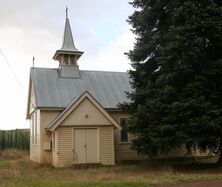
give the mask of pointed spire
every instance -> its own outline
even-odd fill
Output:
[[[74,42],[70,25],[68,15],[68,9],[66,6],[66,19],[64,33],[63,37],[63,41],[61,49],[56,51],[56,52],[53,57],[54,60],[58,60],[60,63],[60,65],[77,65],[77,61],[83,53],[83,52],[80,51],[75,47]]]
[[[75,52],[74,51],[78,52],[78,51],[75,46],[74,43],[71,29],[70,25],[69,20],[70,19],[66,18],[65,28],[64,31],[63,42],[61,50],[66,51],[71,51]]]

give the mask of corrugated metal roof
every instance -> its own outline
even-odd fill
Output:
[[[77,79],[73,78],[62,78],[58,76],[58,69],[40,68],[31,68],[31,77],[35,94],[36,103],[37,107],[64,108],[76,97],[77,97],[87,90],[104,108],[117,108],[117,104],[128,100],[126,96],[125,92],[130,92],[131,90],[129,83],[130,78],[128,73],[116,72],[94,71],[80,71],[80,78]]]

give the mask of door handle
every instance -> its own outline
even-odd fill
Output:
[[[86,149],[86,144],[84,146]]]

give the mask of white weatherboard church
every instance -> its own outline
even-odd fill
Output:
[[[29,91],[27,107],[27,119],[31,121],[30,140],[30,158],[33,162],[50,164],[56,167],[66,167],[71,165],[84,164],[91,164],[114,165],[116,161],[140,159],[136,151],[131,149],[131,140],[132,136],[128,134],[124,128],[128,115],[117,107],[118,104],[127,101],[126,93],[131,91],[129,83],[129,74],[120,72],[92,71],[79,70],[78,60],[83,53],[75,47],[68,17],[66,17],[62,48],[54,53],[53,59],[59,61],[59,66],[57,69],[43,68],[31,68],[30,72]]]

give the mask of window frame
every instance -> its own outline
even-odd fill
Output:
[[[36,145],[37,143],[37,113],[35,110],[31,115],[31,133],[30,131],[31,137],[31,143],[32,145]]]
[[[38,129],[37,124],[37,112],[34,112],[34,121],[35,125],[34,134],[34,143],[37,144],[37,127]]]
[[[56,135],[54,131],[52,134],[52,150],[56,150]]]
[[[35,129],[34,124],[34,116],[32,112],[31,119],[31,144],[34,145],[34,127]]]
[[[123,129],[122,125],[122,121],[125,121],[125,125],[128,118],[125,117],[124,119],[124,117],[119,119],[120,125],[122,127],[122,131],[121,129],[119,135],[120,140],[119,138],[121,144],[122,143],[131,143],[129,134],[127,130],[125,130],[126,132],[125,131],[127,139],[128,140],[123,140],[122,137]]]

